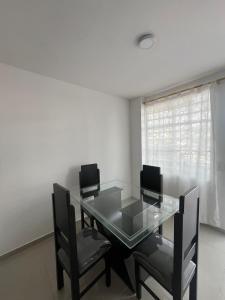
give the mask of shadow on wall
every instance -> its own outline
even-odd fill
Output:
[[[75,167],[70,167],[68,171],[67,175],[65,179],[65,183],[66,187],[70,189],[71,188],[77,185],[79,185],[79,178],[80,166],[73,166]]]

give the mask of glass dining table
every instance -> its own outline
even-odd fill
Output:
[[[70,188],[71,197],[95,218],[100,223],[107,229],[127,247],[132,249],[178,211],[179,203],[179,199],[165,194],[159,194],[149,190],[142,191],[139,187],[133,186],[121,181],[116,180],[101,184],[98,193],[85,199],[81,199],[79,187]],[[88,190],[91,191],[93,187]]]
[[[129,274],[130,262],[127,265],[127,260],[131,255],[137,245],[154,232],[167,220],[171,217],[175,215],[179,208],[179,199],[165,194],[159,194],[150,190],[143,190],[139,187],[117,180],[100,184],[98,192],[94,192],[92,196],[84,199],[80,198],[80,190],[78,186],[74,187],[70,189],[71,198],[74,199],[77,204],[81,205],[84,210],[94,217],[99,231],[106,235],[112,243],[114,252],[113,259],[113,265],[119,275],[128,285],[132,289],[134,289],[133,274]],[[97,187],[91,187],[86,189],[90,192]]]

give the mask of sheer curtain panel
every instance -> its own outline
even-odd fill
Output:
[[[201,222],[220,227],[219,209],[216,192],[215,161],[214,127],[212,121],[211,94],[211,86],[205,86],[200,88],[196,88],[182,93],[144,104],[144,108],[142,116],[142,157],[143,163],[156,166],[160,166],[164,181],[164,192],[174,196],[178,196],[195,184],[200,186],[200,214]]]

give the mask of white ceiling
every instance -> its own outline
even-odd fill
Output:
[[[151,93],[155,91],[181,82],[190,80],[197,76],[225,66],[225,0],[219,0],[153,0],[0,0],[0,61],[18,67],[65,81],[70,82],[108,93],[130,98]],[[135,40],[138,34],[152,31],[157,39],[153,48],[149,50],[142,50],[135,46]]]

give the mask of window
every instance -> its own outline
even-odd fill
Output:
[[[210,90],[209,85],[201,88],[191,90],[184,93],[147,103],[144,106],[142,118],[142,151],[143,163],[151,165],[160,166],[163,174],[169,177],[174,177],[179,176],[183,178],[193,178],[203,182],[210,180],[211,166],[211,119],[210,96]]]

